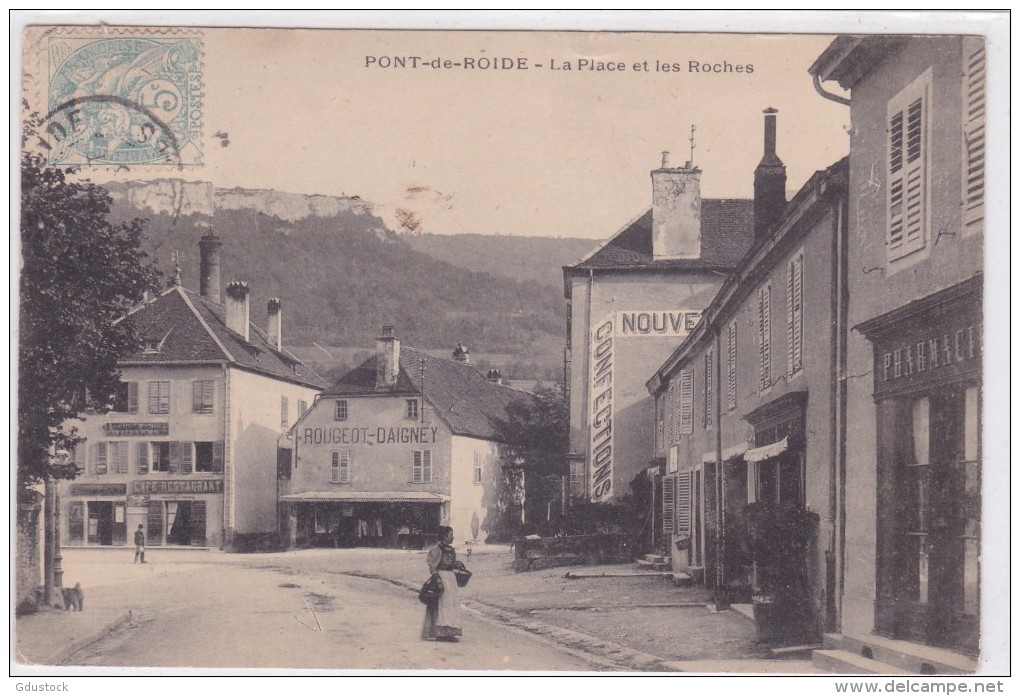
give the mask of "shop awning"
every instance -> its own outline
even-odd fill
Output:
[[[747,447],[746,443],[741,443],[722,450],[721,457],[724,462],[742,455],[747,451]],[[711,451],[703,453],[702,458],[702,463],[710,463],[716,461],[716,451]]]
[[[788,449],[788,437],[784,437],[782,440],[763,446],[747,450],[744,454],[745,461],[750,462],[756,462],[780,455]]]
[[[450,501],[450,496],[428,492],[400,491],[389,492],[327,491],[309,491],[280,496],[280,500],[286,502],[337,502],[360,503],[380,502],[401,503],[430,503],[437,504]]]

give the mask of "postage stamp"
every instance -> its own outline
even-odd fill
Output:
[[[202,164],[202,109],[203,89],[201,36],[137,31],[130,34],[73,32],[49,34],[45,40],[47,82],[45,131],[49,164],[59,166],[178,166]]]

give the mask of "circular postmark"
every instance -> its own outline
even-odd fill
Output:
[[[37,145],[42,151],[49,166],[111,165],[129,167],[134,164],[159,164],[170,165],[178,169],[183,168],[180,142],[175,132],[152,111],[143,105],[115,95],[94,95],[77,97],[58,105],[42,118]]]

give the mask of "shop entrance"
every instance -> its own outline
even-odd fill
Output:
[[[883,553],[897,572],[887,576],[890,592],[885,592],[878,611],[886,630],[899,638],[976,652],[978,643],[980,526],[979,388],[960,385],[913,399],[897,400],[886,408],[898,410],[899,436],[891,436],[895,464],[892,473],[899,496],[892,506],[894,525],[886,527],[884,535],[890,543]]]
[[[341,548],[372,547],[421,549],[436,543],[440,516],[440,505],[424,503],[353,503],[328,502],[298,505],[298,544],[311,546]]]
[[[88,502],[88,516],[87,538],[88,544],[113,545],[114,513],[114,502]]]

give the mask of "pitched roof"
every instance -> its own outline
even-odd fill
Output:
[[[535,398],[531,394],[489,381],[472,365],[432,356],[415,349],[404,346],[400,349],[400,368],[394,388],[376,388],[376,356],[369,357],[360,365],[345,374],[323,392],[323,397],[354,397],[376,395],[422,395],[454,434],[496,440],[500,437],[500,424],[507,422],[511,405],[526,405]]]
[[[626,226],[597,250],[574,265],[564,267],[568,271],[573,269],[624,268],[672,269],[731,268],[736,265],[750,247],[753,240],[753,201],[749,199],[703,199],[701,209],[701,257],[696,259],[654,259],[652,255],[652,213],[651,209]]]
[[[153,301],[139,307],[128,315],[135,325],[139,334],[146,342],[155,341],[161,344],[157,352],[138,351],[123,358],[121,362],[125,364],[150,364],[226,362],[243,369],[287,381],[321,389],[326,384],[321,377],[286,350],[278,350],[270,343],[267,334],[253,324],[249,324],[249,341],[226,327],[224,305],[175,285]]]

